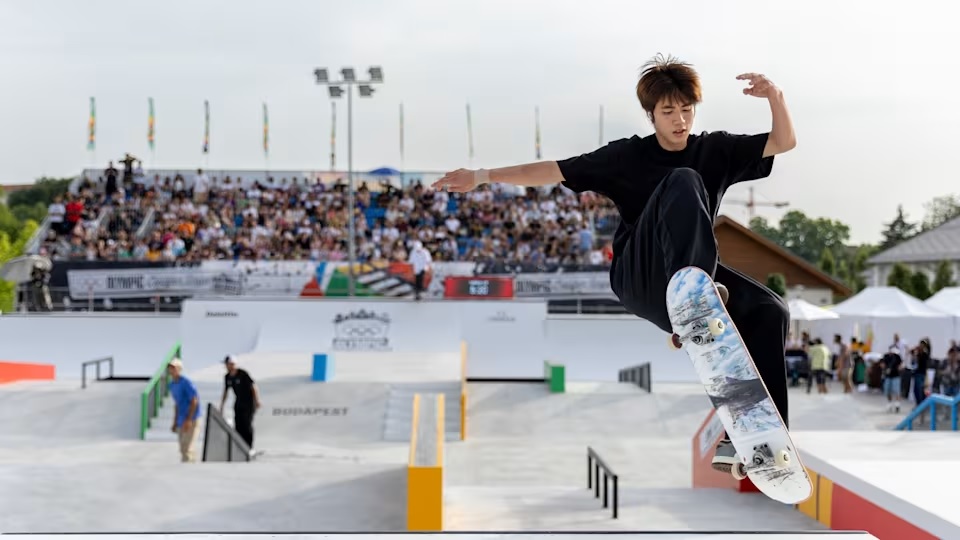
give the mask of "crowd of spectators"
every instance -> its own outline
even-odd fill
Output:
[[[97,260],[196,261],[216,259],[341,261],[347,259],[347,202],[345,182],[328,183],[304,178],[268,178],[262,182],[245,182],[239,177],[211,177],[200,169],[188,179],[178,173],[172,177],[146,174],[135,157],[125,156],[122,173],[111,162],[100,178],[84,178],[76,190],[50,205],[51,226],[41,249],[54,260]],[[592,193],[577,195],[561,187],[524,190],[510,186],[485,186],[465,194],[450,194],[430,189],[418,181],[404,187],[359,183],[355,200],[358,261],[405,261],[413,240],[420,240],[436,261],[492,261],[538,264],[607,264],[612,256],[608,238],[617,224],[618,212],[608,200]]]

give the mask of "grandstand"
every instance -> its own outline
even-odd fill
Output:
[[[115,182],[107,181],[103,170],[87,169],[73,181],[65,200],[66,212],[64,223],[58,226],[45,219],[27,251],[48,256],[53,260],[119,261],[286,260],[340,261],[346,260],[346,172],[219,170],[132,170]],[[402,172],[380,168],[370,173],[356,173],[358,216],[358,262],[405,261],[411,241],[421,240],[437,261],[503,262],[539,265],[574,264],[605,265],[610,259],[609,237],[618,223],[616,210],[608,200],[594,194],[577,195],[558,185],[540,190],[494,185],[466,194],[449,194],[429,189],[429,185],[441,172]]]

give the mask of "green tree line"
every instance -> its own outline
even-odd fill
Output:
[[[857,292],[867,287],[863,275],[866,269],[866,262],[870,257],[960,216],[960,195],[945,195],[933,199],[925,204],[925,216],[918,222],[910,221],[902,207],[898,205],[897,214],[890,222],[884,223],[880,243],[849,245],[850,227],[839,220],[810,217],[798,210],[787,211],[776,225],[761,217],[751,219],[749,228],[782,246]],[[922,271],[912,272],[905,264],[899,263],[893,267],[887,285],[898,287],[923,301],[945,287],[956,286],[950,263],[943,260],[938,267],[933,281]],[[768,277],[768,286],[785,295],[787,285],[782,275],[775,274]]]
[[[28,189],[11,193],[6,197],[0,192],[0,267],[9,260],[22,255],[26,244],[46,216],[48,206],[56,196],[66,193],[71,179],[41,178]],[[13,283],[0,280],[0,312],[6,312],[13,309],[15,287]]]

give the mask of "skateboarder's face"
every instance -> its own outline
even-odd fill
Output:
[[[667,150],[681,150],[686,146],[687,138],[692,128],[695,115],[695,109],[693,105],[665,99],[657,104],[653,113],[653,121],[658,140]]]

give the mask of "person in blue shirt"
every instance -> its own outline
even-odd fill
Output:
[[[183,365],[181,360],[176,358],[169,363],[167,369],[170,378],[169,391],[174,400],[175,407],[174,420],[172,431],[179,434],[179,443],[182,462],[195,462],[195,456],[193,448],[197,431],[197,420],[201,413],[199,395],[195,386],[191,380],[182,375]]]

